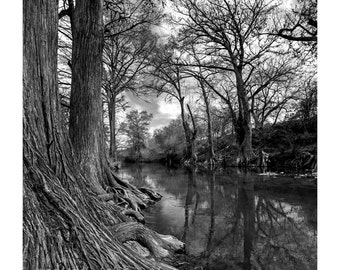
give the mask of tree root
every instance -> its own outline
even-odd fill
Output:
[[[137,221],[143,224],[145,224],[145,219],[144,217],[140,212],[132,210],[133,209],[126,209],[122,211],[122,215],[123,214],[127,216],[131,216],[134,217]]]
[[[113,234],[117,237],[120,242],[125,243],[128,241],[136,241],[141,245],[149,250],[152,256],[158,259],[170,256],[172,253],[182,251],[184,250],[184,243],[172,236],[168,235],[163,235],[159,234],[136,222],[123,222],[116,225],[110,227]]]
[[[98,195],[98,198],[106,202],[106,201],[115,200],[113,201],[118,201],[118,196],[114,193],[105,193],[107,194],[102,194]]]
[[[156,201],[160,200],[162,196],[158,193],[151,190],[147,188],[138,188],[125,181],[117,176],[111,171],[108,165],[105,170],[105,173],[107,177],[109,186],[107,190],[117,194],[127,202],[132,210],[140,212],[140,209],[145,209],[148,205],[152,204]],[[111,194],[111,198],[110,196],[107,197],[114,199]],[[105,196],[102,197],[106,198]]]
[[[161,199],[162,195],[150,189],[144,187],[140,188],[137,188],[129,183],[121,179],[112,172],[110,166],[106,166],[105,173],[107,177],[107,181],[109,186],[105,190],[109,193],[98,195],[99,199],[106,202],[111,201],[115,202],[116,204],[125,208],[121,213],[127,216],[133,217],[139,222],[144,224],[145,222],[144,216],[141,213],[141,209],[145,209],[148,205],[153,204]]]
[[[148,195],[152,200],[159,201],[162,197],[162,195],[150,189],[143,187],[139,188],[140,191]]]
[[[142,246],[142,245],[135,241],[127,241],[124,243],[124,247],[125,246],[137,253],[141,256],[145,258],[150,257],[151,255],[150,251],[146,248]],[[176,270],[178,269],[167,264],[160,262],[159,263],[161,269],[166,270]]]
[[[117,207],[122,209],[121,210],[121,214],[128,216],[133,217],[139,222],[143,224],[145,224],[145,219],[143,215],[141,214],[140,209],[137,204],[137,203],[133,201],[127,197],[122,198],[118,197],[116,193],[106,193],[108,194],[104,194],[98,195],[98,198],[105,202],[112,201],[115,203],[118,203]],[[118,201],[124,201],[126,202],[125,206],[127,206],[124,208],[120,206],[119,205]],[[125,209],[130,205],[132,209]]]

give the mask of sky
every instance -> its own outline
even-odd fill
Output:
[[[149,97],[141,99],[128,92],[126,94],[126,98],[129,103],[130,108],[126,111],[135,110],[142,111],[144,110],[148,112],[153,114],[153,118],[150,124],[150,128],[149,130],[151,134],[153,131],[169,124],[171,120],[175,119],[179,116],[180,112],[180,108],[179,104],[175,100],[171,102],[172,101],[165,101],[165,96],[155,97]]]

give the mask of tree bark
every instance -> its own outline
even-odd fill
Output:
[[[109,98],[109,109],[108,107],[109,112],[109,116],[110,136],[110,141],[109,156],[114,160],[112,161],[117,161],[117,157],[116,138],[116,95],[114,94],[111,95],[113,96]]]
[[[104,41],[103,34],[103,10],[101,0],[91,1],[83,1],[81,0],[77,2],[73,15],[74,27],[72,30],[73,35],[72,52],[72,80],[70,104],[70,119],[69,132],[71,141],[78,160],[86,175],[92,180],[92,184],[95,191],[100,194],[105,192],[101,181],[103,173],[101,167],[100,153],[102,149],[102,108],[101,89],[102,67],[102,54]]]
[[[55,160],[58,152],[56,148],[57,139],[54,130],[59,130],[58,110],[57,77],[57,31],[58,19],[56,15],[57,7],[44,2],[42,4],[24,0],[24,7],[23,21],[24,25],[23,46],[23,84],[24,90],[23,95],[24,117],[24,140],[28,139],[35,143],[34,145],[48,162],[51,166],[56,167]],[[24,148],[24,152],[28,149]],[[40,16],[41,11],[43,15]]]

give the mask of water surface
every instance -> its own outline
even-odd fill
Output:
[[[186,243],[186,253],[195,259],[196,268],[189,263],[185,269],[316,269],[317,233],[316,193],[309,191],[303,192],[272,190],[257,190],[256,185],[257,181],[263,181],[274,177],[264,176],[250,172],[242,172],[236,169],[231,169],[224,171],[205,173],[200,173],[183,169],[167,169],[160,165],[137,165],[133,164],[122,168],[119,172],[120,176],[139,187],[149,187],[163,195],[162,200],[149,208],[144,212],[147,225],[161,234],[172,234]]]

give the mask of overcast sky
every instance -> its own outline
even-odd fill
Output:
[[[150,97],[141,99],[128,92],[127,91],[126,96],[130,107],[128,111],[133,110],[143,111],[144,110],[148,112],[153,114],[153,118],[150,125],[150,132],[153,132],[154,130],[166,125],[173,119],[177,118],[180,113],[180,108],[179,104],[175,100],[172,102],[165,102],[164,98],[163,96],[159,97]]]

